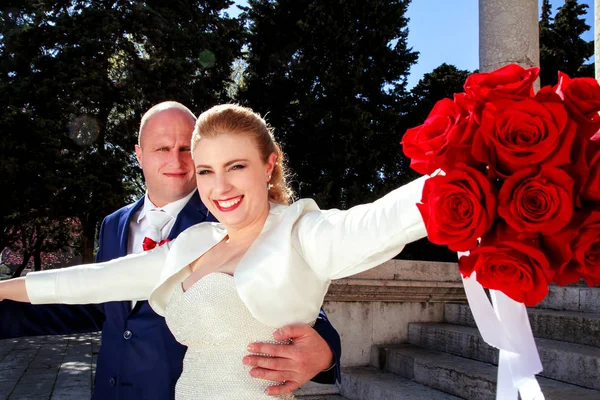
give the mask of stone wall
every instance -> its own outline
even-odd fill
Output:
[[[408,323],[413,322],[442,322],[444,315],[444,302],[467,302],[456,263],[398,260],[391,260],[372,270],[348,278],[335,281],[330,287],[323,306],[329,318],[340,334],[342,342],[342,366],[354,366],[369,364],[372,344],[404,343],[408,338]]]

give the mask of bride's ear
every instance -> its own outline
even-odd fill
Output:
[[[267,167],[266,171],[268,176],[270,177],[276,164],[277,160],[277,156],[275,152],[274,152],[270,154],[267,160],[266,167]]]

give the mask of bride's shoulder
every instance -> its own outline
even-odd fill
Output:
[[[274,215],[289,216],[299,216],[311,211],[319,210],[317,203],[313,199],[307,198],[297,200],[289,205],[270,203],[270,214]]]
[[[191,226],[186,229],[178,235],[174,242],[177,243],[200,240],[211,238],[216,238],[221,236],[225,234],[225,230],[221,224],[216,222],[203,222]]]
[[[169,245],[169,251],[167,261],[168,268],[166,274],[171,274],[173,270],[178,271],[181,267],[188,264],[207,251],[226,236],[226,231],[222,228],[220,224],[212,222],[204,222],[192,226],[180,233]]]

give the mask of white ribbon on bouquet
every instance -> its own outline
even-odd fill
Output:
[[[500,291],[490,290],[491,304],[483,288],[476,280],[476,275],[474,271],[469,278],[463,278],[463,283],[470,308],[479,331],[485,342],[499,350],[498,374],[496,400],[517,400],[520,393],[521,400],[544,400],[544,396],[535,376],[543,369],[533,336],[525,305],[513,300]],[[459,258],[469,253],[458,252]]]

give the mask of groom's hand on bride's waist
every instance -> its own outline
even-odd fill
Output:
[[[274,333],[274,339],[281,341],[291,339],[291,344],[279,344],[253,343],[248,346],[248,352],[253,353],[264,354],[269,356],[249,355],[243,358],[243,364],[255,367],[249,372],[253,377],[285,383],[270,387],[267,392],[270,395],[278,395],[292,392],[321,372],[330,368],[334,362],[333,354],[327,342],[308,324],[296,324],[281,328]]]

